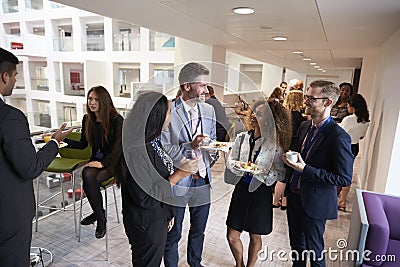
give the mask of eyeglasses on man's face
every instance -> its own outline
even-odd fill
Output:
[[[304,98],[305,101],[308,101],[313,102],[319,99],[323,100],[327,100],[330,98],[325,97],[321,97],[317,98],[312,96],[305,95]]]

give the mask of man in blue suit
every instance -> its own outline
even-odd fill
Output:
[[[35,202],[33,186],[33,179],[40,175],[56,156],[59,150],[58,146],[58,142],[62,141],[72,130],[62,132],[66,125],[65,123],[52,137],[52,141],[50,141],[42,148],[37,153],[31,141],[29,130],[29,126],[25,115],[19,110],[9,105],[4,102],[4,96],[11,96],[16,80],[16,65],[19,63],[18,58],[8,51],[0,48],[0,175],[0,180],[1,184],[0,189],[0,266],[29,266],[30,256],[30,249],[32,229],[32,221],[35,210]]]
[[[323,236],[325,229],[326,220],[337,218],[337,201],[336,186],[349,186],[352,180],[353,158],[351,150],[351,138],[330,116],[331,107],[337,100],[339,96],[339,88],[332,82],[319,80],[311,83],[305,97],[305,113],[311,116],[311,120],[303,122],[299,127],[298,138],[292,141],[291,149],[298,152],[298,161],[294,163],[287,160],[284,154],[283,159],[290,168],[286,175],[287,187],[287,214],[289,229],[290,244],[293,251],[298,253],[292,253],[293,267],[306,267],[306,259],[301,252],[310,251],[311,266],[325,266],[324,247],[324,241]]]
[[[173,188],[175,199],[176,213],[174,226],[168,234],[164,257],[165,266],[170,267],[177,267],[179,259],[178,248],[178,243],[182,234],[182,224],[186,207],[188,204],[190,213],[190,228],[188,237],[187,252],[187,261],[189,265],[197,267],[201,265],[205,229],[209,213],[210,203],[210,190],[211,176],[210,165],[213,160],[212,156],[206,151],[199,148],[203,141],[216,138],[216,132],[215,113],[213,107],[203,102],[207,91],[207,79],[209,74],[209,70],[201,64],[192,62],[187,64],[182,68],[178,77],[182,94],[178,99],[171,104],[171,121],[168,130],[162,132],[162,144],[175,163],[179,162],[187,153],[193,151],[199,160],[197,172],[182,179]]]

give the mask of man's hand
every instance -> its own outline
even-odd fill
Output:
[[[302,173],[304,168],[306,165],[303,159],[302,158],[300,153],[297,153],[298,159],[299,160],[295,163],[290,162],[287,158],[286,155],[286,153],[283,153],[282,158],[285,164],[297,171],[301,173]]]
[[[61,127],[53,134],[51,138],[57,140],[58,144],[59,143],[64,140],[65,137],[73,131],[73,129],[72,128],[66,131],[63,131],[65,128],[67,124],[65,123],[63,123]]]
[[[204,143],[210,140],[209,135],[205,134],[200,134],[196,136],[194,140],[193,139],[191,143],[192,149],[197,149],[201,146],[204,141]]]

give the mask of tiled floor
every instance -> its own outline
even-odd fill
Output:
[[[130,246],[124,232],[123,223],[117,223],[113,204],[109,209],[109,251],[109,260],[105,262],[105,238],[99,240],[94,237],[95,226],[82,226],[81,243],[75,238],[72,212],[57,212],[39,221],[39,232],[33,233],[32,246],[37,246],[49,249],[53,254],[53,261],[52,266],[68,267],[77,266],[131,266],[131,255]],[[231,194],[233,187],[224,184],[222,179],[223,163],[221,159],[213,168],[213,178],[212,201],[209,220],[208,221],[202,263],[206,266],[234,266],[234,260],[225,237],[226,233],[225,221]],[[263,237],[263,247],[267,248],[269,252],[282,250],[288,252],[289,246],[287,225],[285,212],[274,208],[274,231],[269,235]],[[337,239],[347,239],[350,221],[351,205],[348,212],[339,212],[339,220],[328,221],[325,234],[325,246],[337,249]],[[186,216],[183,230],[184,234],[179,246],[180,254],[179,266],[187,266],[185,257],[188,231],[188,216]],[[275,253],[275,258],[257,262],[256,266],[291,266],[290,261],[278,260]],[[347,266],[347,263],[335,261],[327,261],[327,266]],[[248,243],[248,237],[245,232],[242,236],[246,251]],[[355,190],[351,190],[348,201],[351,203]],[[117,189],[118,204],[121,208],[119,189]],[[109,202],[113,202],[111,190],[109,190]],[[355,165],[355,170],[358,170],[359,158]],[[83,210],[89,211],[87,204]],[[356,171],[354,177],[358,176]],[[353,181],[353,189],[355,184]]]

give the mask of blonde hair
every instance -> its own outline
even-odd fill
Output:
[[[297,111],[301,111],[303,109],[304,105],[304,96],[302,91],[300,90],[291,90],[284,100],[284,102],[283,104],[285,108],[289,110],[289,112],[293,111],[293,110]]]

